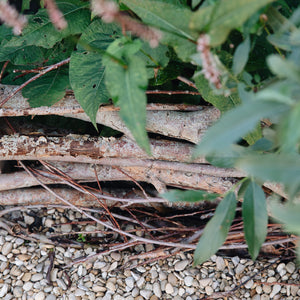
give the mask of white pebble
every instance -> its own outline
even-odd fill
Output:
[[[168,294],[170,294],[174,293],[174,287],[169,283],[167,283],[165,288],[165,292]]]
[[[76,289],[74,293],[76,297],[81,297],[85,295],[85,291],[84,291],[81,289]]]
[[[8,284],[5,283],[2,287],[0,291],[0,298],[4,297],[7,293],[8,292],[8,288],[9,288]]]
[[[213,290],[212,287],[208,286],[206,286],[205,289],[206,294],[209,296],[213,294]]]
[[[289,262],[288,264],[287,262],[286,269],[289,273],[293,273],[295,270],[295,264],[293,262]]]
[[[23,290],[27,292],[31,290],[33,286],[33,283],[31,282],[26,282],[23,286]]]
[[[38,274],[33,274],[31,278],[31,281],[34,282],[35,282],[39,281],[43,279],[43,275],[40,273],[36,273]]]
[[[25,224],[29,225],[33,224],[35,220],[34,217],[26,215],[25,214],[24,219]]]
[[[153,291],[156,297],[157,296],[159,298],[161,298],[162,294],[160,286],[161,285],[157,282],[156,281],[153,285]]]
[[[184,281],[185,285],[189,287],[192,286],[193,281],[193,277],[191,276],[186,276],[184,279]]]
[[[206,279],[202,279],[198,282],[200,283],[200,287],[203,288],[212,284],[212,278],[204,278]]]
[[[44,300],[45,299],[45,295],[44,292],[41,291],[37,293],[34,298],[36,300]]]
[[[130,288],[130,290],[133,289],[134,285],[134,281],[133,277],[127,277],[125,280],[126,286]]]
[[[142,289],[144,290],[140,290],[140,295],[146,299],[149,299],[151,297],[152,293],[152,291],[150,290]]]
[[[271,300],[277,293],[279,293],[280,289],[281,291],[281,286],[279,284],[275,284],[273,287],[272,291],[270,295]]]

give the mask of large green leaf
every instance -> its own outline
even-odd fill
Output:
[[[255,100],[244,103],[225,113],[217,123],[210,128],[208,130],[199,144],[196,149],[196,155],[204,154],[217,153],[224,151],[229,148],[232,143],[236,142],[243,137],[249,132],[254,129],[258,122],[263,118],[281,114],[288,110],[288,106],[277,102],[269,101],[261,101]]]
[[[279,124],[279,138],[282,152],[290,153],[291,152],[297,153],[299,149],[300,137],[300,103],[297,103],[292,109]]]
[[[90,118],[94,125],[96,124],[96,115],[100,104],[106,103],[109,99],[109,94],[107,91],[105,84],[105,68],[102,62],[103,53],[108,46],[114,39],[114,36],[121,30],[116,25],[103,23],[100,19],[96,19],[83,33],[77,45],[77,51],[72,52],[70,63],[70,83],[76,98],[86,113]]]
[[[191,16],[190,28],[193,30],[196,30],[200,32],[206,31],[210,38],[210,45],[214,47],[219,45],[223,43],[226,39],[231,30],[236,28],[240,26],[258,10],[263,7],[267,4],[273,2],[274,0],[221,0],[212,5],[207,7],[201,8]]]
[[[22,36],[14,37],[6,43],[3,43],[0,49],[0,61],[9,60],[10,55],[26,46],[32,45],[39,46],[46,48],[51,48],[55,44],[67,36],[81,33],[90,23],[90,12],[87,6],[79,6],[66,1],[58,3],[58,5],[68,23],[67,28],[59,32],[53,25],[49,19],[47,11],[44,9],[39,10],[37,14],[30,16],[28,24],[23,31]]]
[[[195,42],[197,38],[198,34],[189,29],[189,22],[192,12],[188,9],[165,1],[151,0],[121,0],[142,19],[144,23],[160,29],[163,33],[162,42],[173,47],[179,57],[184,61],[189,61],[192,54],[196,52],[196,46]]]
[[[131,41],[127,41],[124,39],[120,39],[115,41],[108,47],[107,52],[112,56],[106,55],[103,58],[103,64],[105,65],[106,69],[105,79],[107,88],[116,104],[120,106],[120,113],[121,117],[137,142],[147,153],[151,153],[149,142],[145,128],[146,126],[146,103],[147,101],[145,91],[148,82],[145,62],[140,58],[134,55],[140,49],[142,45],[139,40]]]
[[[22,94],[25,98],[29,98],[29,103],[31,107],[46,106],[50,106],[62,99],[64,96],[66,91],[69,87],[69,83],[68,68],[63,67],[56,70],[54,70],[48,73],[29,84],[22,90]]]
[[[196,190],[188,190],[184,191],[180,190],[172,190],[165,193],[161,194],[161,196],[171,202],[195,202],[213,200],[220,196],[219,194],[211,193],[206,192],[208,191]]]
[[[271,216],[278,221],[284,224],[284,226],[287,230],[296,234],[300,235],[300,205],[298,204],[289,203],[284,205],[274,201],[272,201],[269,206],[270,206]]]
[[[200,264],[209,259],[220,247],[225,241],[232,222],[235,215],[235,211],[237,203],[235,195],[232,191],[226,195],[226,196],[221,202],[218,206],[212,219],[208,222],[200,239],[194,254],[194,264]]]
[[[259,253],[260,248],[262,244],[265,240],[267,233],[268,214],[265,195],[261,187],[252,180],[248,185],[244,195],[244,198],[242,206],[242,211],[243,217],[245,238],[247,242],[248,248],[252,259],[255,260]]]
[[[296,155],[270,154],[265,154],[263,155],[255,155],[241,158],[237,163],[237,167],[243,170],[249,174],[264,181],[271,181],[283,183],[288,189],[291,195],[295,194],[299,188],[300,184],[300,156],[295,154]]]

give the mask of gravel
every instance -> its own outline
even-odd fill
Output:
[[[37,243],[12,236],[6,231],[0,228],[0,298],[5,300],[16,299],[53,300],[60,299],[77,300],[81,299],[104,300],[132,300],[155,299],[190,300],[201,299],[208,296],[215,297],[216,293],[229,292],[238,287],[232,294],[218,294],[218,298],[263,300],[272,299],[300,299],[299,279],[300,275],[295,263],[291,261],[271,264],[274,260],[259,260],[255,262],[237,256],[230,258],[215,255],[201,266],[192,267],[192,254],[183,252],[179,254],[144,265],[138,259],[130,260],[133,255],[137,255],[140,252],[118,252],[97,256],[92,260],[76,264],[71,262],[75,259],[95,254],[100,248],[87,245],[84,249],[78,248],[55,246],[41,242]],[[43,224],[47,229],[52,228],[55,232],[67,233],[74,230],[70,221],[83,216],[61,210],[51,210],[51,223],[49,213],[43,219]],[[89,224],[80,230],[90,231],[103,230],[97,226]],[[49,254],[54,251],[55,256],[51,273],[47,275],[50,263]],[[152,248],[140,245],[134,249],[143,253]],[[27,217],[27,222],[32,224],[31,219]],[[131,265],[131,269],[122,267]],[[270,266],[264,269],[266,265]]]

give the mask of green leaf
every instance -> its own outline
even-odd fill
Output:
[[[271,117],[286,112],[289,106],[276,102],[268,101],[264,102],[255,100],[256,101],[249,101],[225,113],[217,123],[211,127],[210,127],[197,147],[195,153],[196,155],[214,153],[218,153],[224,151],[230,147],[230,145],[242,138],[249,132],[254,129],[258,122],[263,118]]]
[[[220,196],[219,194],[211,193],[205,192],[207,191],[197,190],[188,190],[184,191],[180,190],[172,190],[165,193],[161,194],[161,196],[171,202],[193,202],[206,201],[210,201],[215,199]]]
[[[282,152],[288,153],[292,152],[297,153],[299,149],[300,137],[300,103],[297,103],[292,109],[279,124],[279,138]]]
[[[250,175],[251,175],[264,181],[271,181],[283,183],[288,189],[289,192],[292,197],[299,188],[300,184],[299,177],[300,179],[300,155],[269,154],[265,154],[263,155],[255,155],[241,158],[237,163],[236,167],[241,169]]]
[[[261,187],[251,180],[245,192],[242,207],[242,211],[244,226],[245,238],[247,242],[248,248],[250,254],[252,259],[255,260],[259,253],[260,248],[262,244],[265,240],[267,233],[268,215],[265,195]]]
[[[207,81],[202,74],[194,78],[196,86],[204,100],[212,104],[222,112],[229,110],[237,105],[241,103],[241,101],[237,93],[232,93],[230,96],[226,97],[223,95],[216,95],[214,90],[210,87]]]
[[[283,224],[286,229],[287,230],[298,235],[300,235],[300,217],[299,219],[300,211],[300,205],[298,204],[289,203],[284,205],[280,203],[273,201],[272,201],[269,206],[270,206],[271,216],[278,221]]]
[[[69,88],[69,84],[68,69],[63,67],[56,70],[50,72],[39,78],[33,82],[29,84],[22,90],[22,94],[25,98],[29,98],[29,103],[31,107],[50,106],[54,104],[63,98],[65,94],[67,88]]]
[[[281,78],[287,78],[293,81],[297,81],[299,85],[300,81],[300,71],[297,67],[293,62],[286,59],[284,59],[278,55],[271,55],[267,57],[267,61],[268,65],[272,72]]]
[[[28,10],[30,8],[30,4],[31,0],[22,0],[22,5],[21,9],[22,13],[24,10]]]
[[[225,0],[221,0],[213,5],[207,7],[201,8],[196,12],[192,15],[190,23],[190,28],[199,32],[205,31],[210,37],[210,45],[213,47],[217,46],[223,43],[226,39],[231,30],[239,27],[258,10],[268,4],[275,0],[230,0],[232,1]]]
[[[250,49],[251,44],[250,43],[250,37],[248,36],[236,49],[235,53],[234,53],[232,69],[234,74],[237,75],[241,73],[245,66],[248,60]]]
[[[139,40],[131,41],[127,41],[123,39],[115,40],[108,48],[107,51],[113,58],[107,55],[103,57],[103,64],[105,65],[106,69],[105,79],[107,88],[116,104],[120,107],[120,115],[126,125],[141,148],[143,148],[149,155],[151,152],[149,142],[145,128],[146,126],[146,103],[147,101],[145,91],[148,81],[146,67],[144,61],[140,58],[134,55],[141,47],[141,43]],[[116,58],[125,61],[125,65],[115,59]]]
[[[155,71],[157,71],[162,68],[166,67],[169,61],[169,57],[167,56],[169,49],[167,46],[163,45],[160,44],[159,46],[155,48],[151,48],[148,42],[144,42],[141,49],[140,50],[137,54],[137,56],[143,59],[146,65],[148,77],[149,79],[155,77],[156,73]]]
[[[189,9],[163,1],[153,0],[145,0],[141,1],[137,0],[121,0],[142,19],[144,23],[162,30],[163,36],[161,42],[164,44],[172,46],[181,60],[186,61],[190,61],[190,56],[196,52],[196,46],[195,42],[197,38],[198,34],[189,29],[189,21],[192,13]]]
[[[87,6],[79,6],[66,2],[57,3],[68,24],[67,28],[61,31],[56,30],[52,23],[49,19],[47,11],[44,9],[40,9],[37,14],[29,17],[28,25],[24,29],[22,35],[18,37],[14,37],[0,48],[0,61],[8,60],[11,54],[18,50],[20,50],[25,46],[33,45],[48,48],[52,48],[54,44],[60,41],[64,38],[70,35],[80,34],[90,23],[90,12]]]
[[[102,54],[110,43],[114,41],[114,36],[121,30],[116,25],[103,23],[100,19],[95,19],[91,25],[84,31],[77,45],[77,51],[72,52],[70,63],[70,83],[76,98],[95,126],[96,126],[96,115],[100,104],[107,103],[109,99],[109,94],[105,85],[105,68],[102,62]]]
[[[232,222],[235,215],[235,211],[237,203],[235,195],[232,191],[226,195],[226,196],[220,203],[217,208],[214,215],[209,222],[208,222],[200,239],[194,254],[194,265],[203,263],[211,257],[220,247],[225,241]]]

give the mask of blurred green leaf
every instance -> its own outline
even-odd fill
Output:
[[[100,104],[107,103],[110,97],[105,84],[105,68],[102,62],[103,53],[110,43],[114,41],[114,36],[121,30],[116,25],[103,23],[100,19],[96,19],[83,33],[80,40],[78,41],[77,50],[72,53],[70,63],[70,82],[76,98],[95,126],[96,126],[96,115]]]
[[[244,22],[254,14],[258,10],[268,4],[275,0],[230,0],[232,1],[225,0],[221,0],[213,5],[200,9],[192,15],[190,23],[190,28],[199,32],[205,31],[210,37],[210,45],[213,47],[217,46],[223,43],[232,29],[242,26]]]
[[[279,125],[279,138],[281,146],[281,151],[287,153],[298,153],[299,149],[300,139],[300,103],[297,103],[285,117],[281,121]]]
[[[271,216],[276,220],[282,223],[286,229],[287,230],[294,233],[298,235],[300,235],[300,205],[298,204],[288,203],[284,205],[274,201],[273,201],[268,205],[270,206]]]
[[[266,102],[254,100],[256,101],[250,101],[235,108],[224,114],[217,123],[210,127],[202,139],[200,143],[196,148],[195,155],[215,153],[228,149],[232,143],[236,142],[257,126],[257,124],[262,118],[266,118],[286,112],[289,108],[285,105],[280,103],[270,101]]]
[[[233,57],[233,62],[232,69],[234,74],[237,75],[241,73],[245,66],[248,60],[250,49],[251,44],[250,42],[250,38],[249,36],[241,43],[240,43],[236,49],[236,50]]]
[[[268,215],[266,202],[265,195],[261,187],[252,180],[248,185],[244,195],[244,198],[242,206],[242,213],[243,217],[245,238],[248,246],[248,250],[250,254],[252,259],[255,260],[259,253],[260,248],[262,244],[265,240],[267,233]]]
[[[271,55],[267,57],[267,62],[269,67],[272,72],[281,78],[287,78],[293,81],[297,81],[299,85],[300,81],[300,71],[294,63],[277,55]]]
[[[146,126],[146,103],[147,101],[145,91],[148,82],[145,62],[140,58],[134,55],[138,51],[139,51],[142,45],[139,40],[131,41],[127,41],[124,39],[119,39],[115,41],[108,47],[107,52],[115,58],[111,58],[107,55],[103,57],[103,63],[106,68],[106,72],[105,76],[106,86],[114,101],[120,108],[120,115],[125,124],[128,128],[139,145],[142,148],[149,154],[151,153],[149,142],[145,128]],[[126,65],[122,65],[116,58],[125,61]]]
[[[153,0],[145,0],[141,1],[137,0],[121,0],[147,24],[161,30],[163,34],[161,42],[168,45],[172,46],[181,60],[186,61],[190,61],[190,56],[197,51],[195,42],[197,38],[198,34],[189,29],[189,22],[192,12],[188,9],[165,1]]]
[[[248,174],[264,181],[278,182],[283,183],[287,187],[290,194],[292,196],[298,191],[300,184],[299,180],[300,176],[300,155],[270,154],[264,154],[260,155],[254,155],[243,157],[237,162],[236,167],[243,170]]]
[[[194,265],[200,264],[204,262],[210,258],[222,245],[226,239],[229,230],[232,222],[235,215],[235,211],[237,203],[235,195],[232,191],[225,196],[216,209],[214,216],[210,220],[207,224],[201,237],[199,241],[196,249],[194,253]]]
[[[219,194],[211,193],[206,192],[208,191],[196,190],[188,190],[184,191],[180,190],[172,190],[165,193],[161,194],[161,196],[171,202],[192,202],[207,201],[211,201],[221,196]]]

